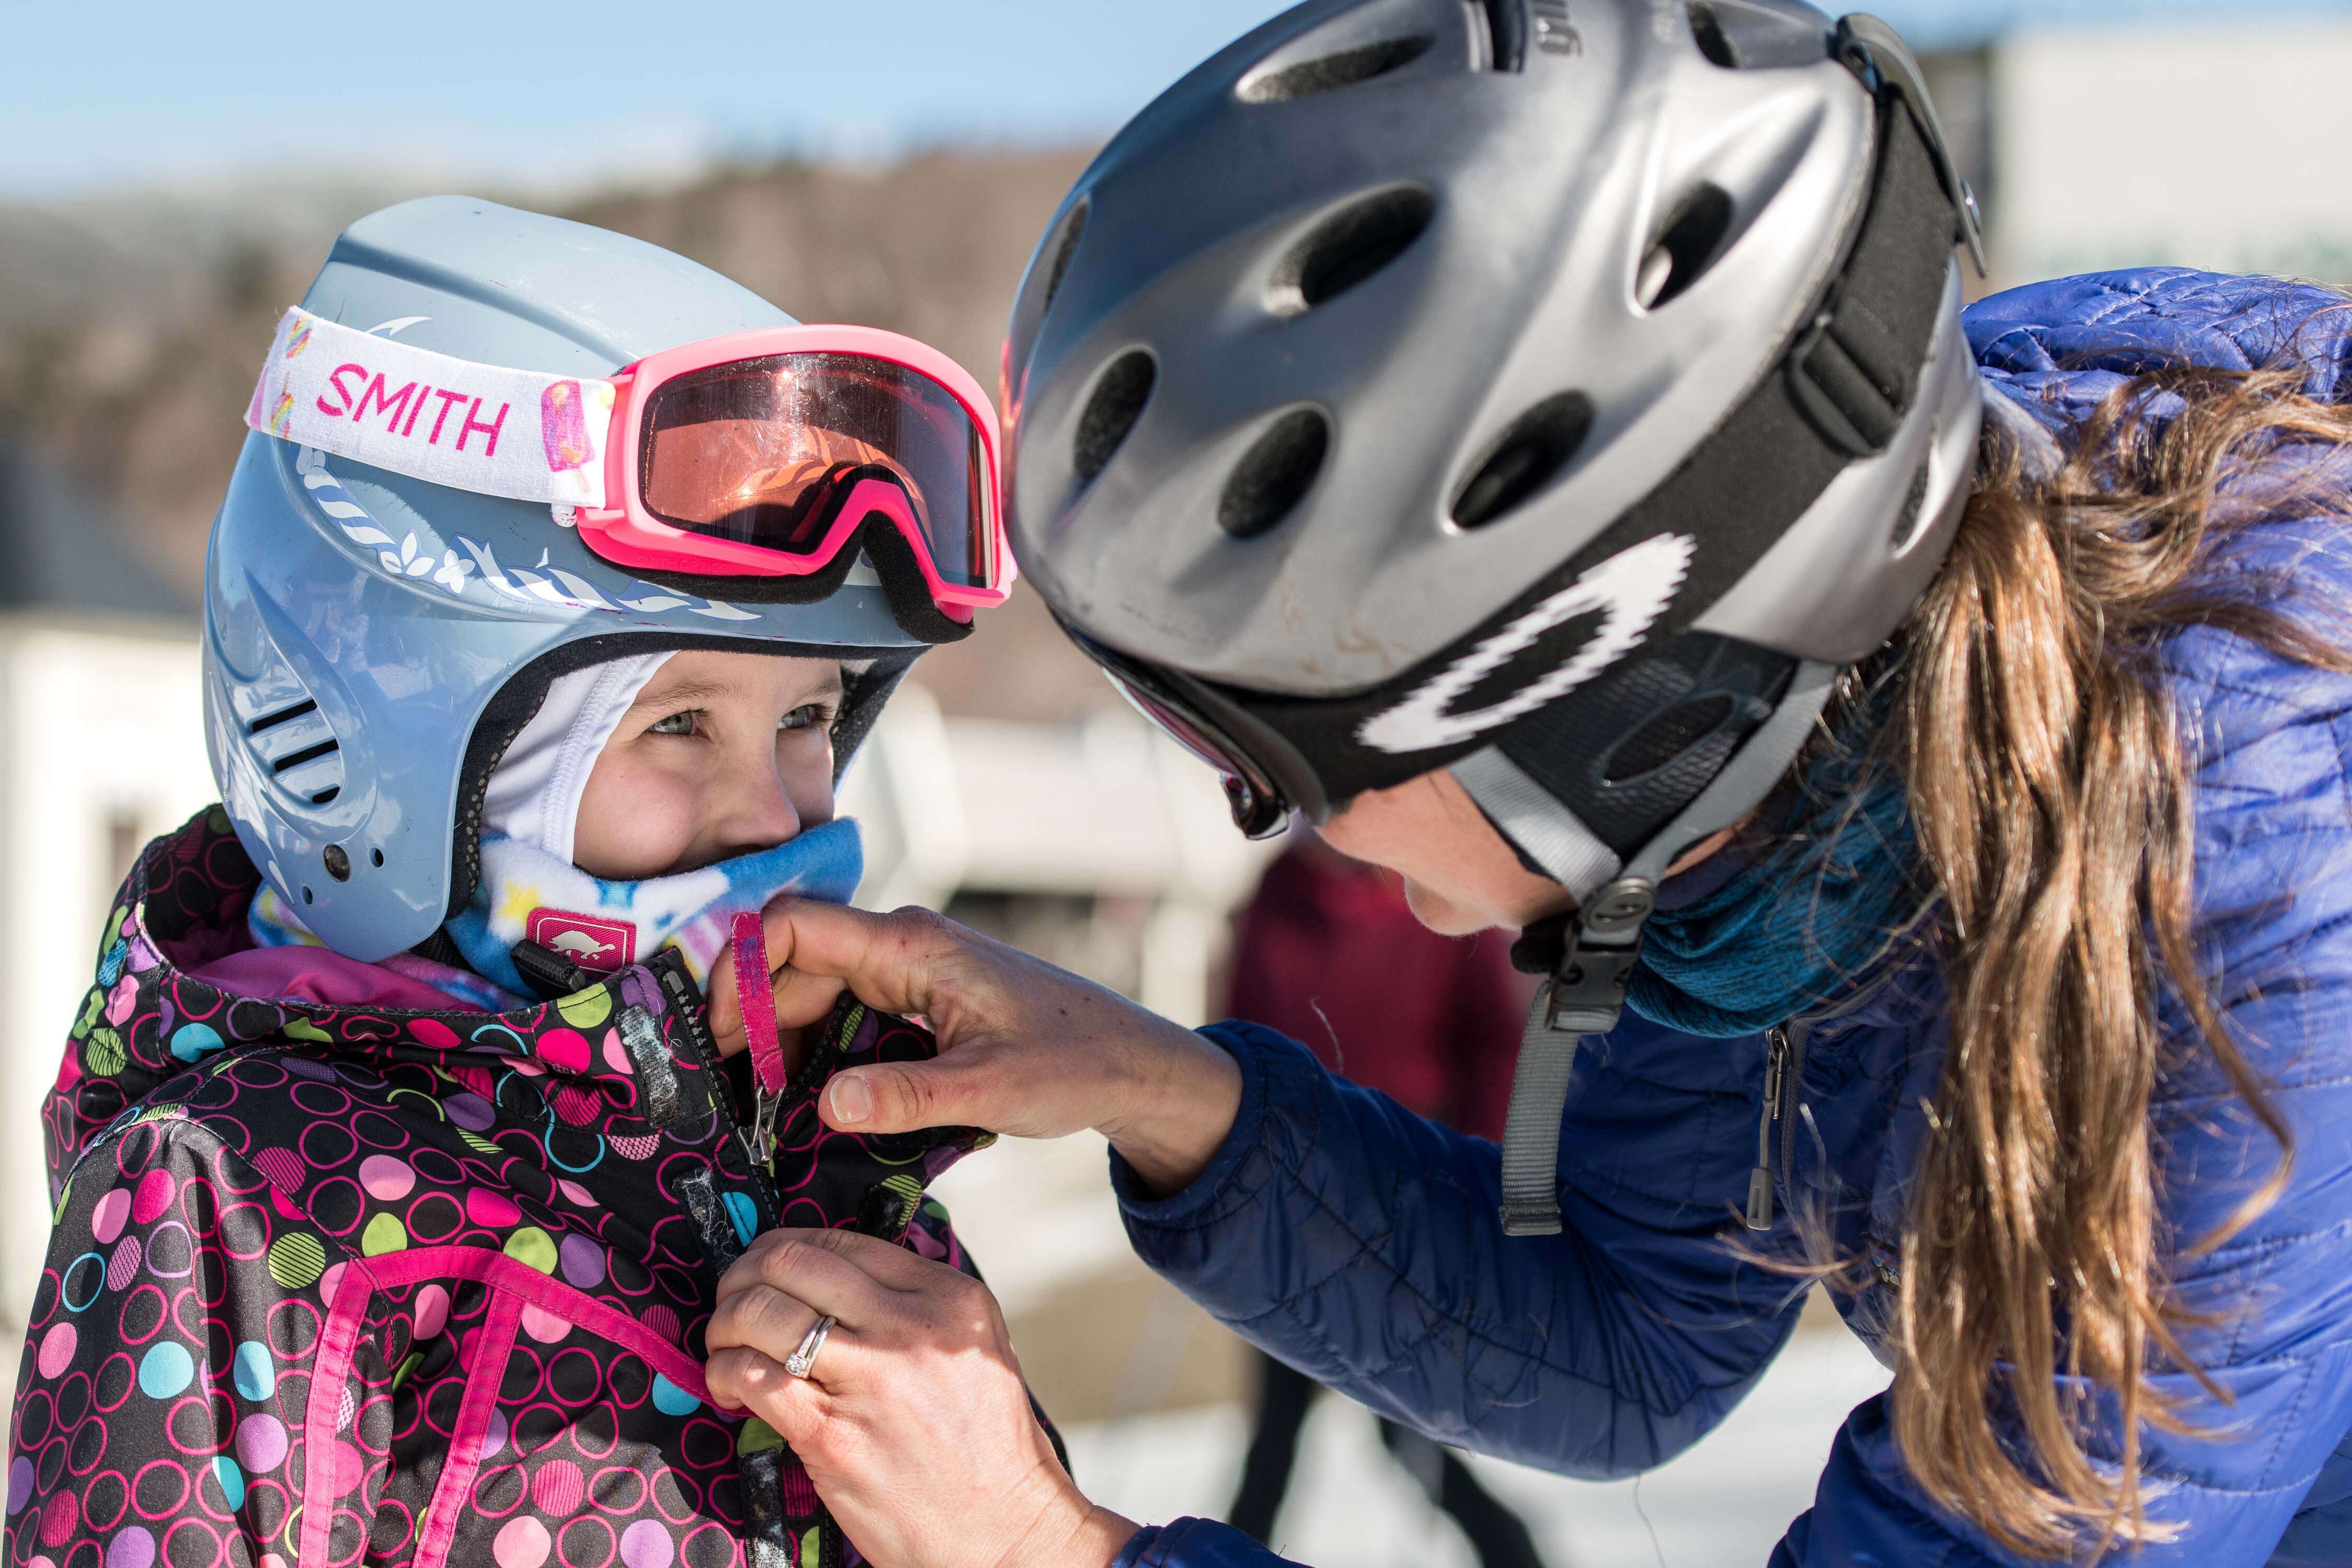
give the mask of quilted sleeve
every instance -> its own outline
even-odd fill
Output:
[[[30,1317],[15,1402],[5,1537],[6,1568],[34,1564],[260,1563],[267,1552],[295,1561],[289,1526],[301,1486],[307,1372],[320,1336],[320,1313],[300,1295],[332,1262],[317,1237],[289,1230],[268,1246],[270,1184],[214,1135],[164,1109],[95,1143],[74,1168],[55,1219],[51,1244]]]
[[[1187,1191],[1154,1202],[1121,1163],[1114,1167],[1131,1240],[1143,1259],[1234,1331],[1322,1383],[1439,1440],[1556,1471],[1595,1478],[1632,1475],[1661,1464],[1711,1429],[1758,1378],[1795,1325],[1794,1292],[1717,1243],[1728,1209],[1657,1190],[1669,1178],[1738,1192],[1755,1134],[1706,1095],[1647,1091],[1634,1101],[1611,1090],[1600,1052],[1580,1052],[1563,1148],[1571,1163],[1594,1147],[1622,1148],[1633,1104],[1652,1122],[1614,1186],[1582,1169],[1562,1183],[1565,1233],[1550,1238],[1507,1238],[1499,1227],[1499,1152],[1494,1144],[1448,1131],[1326,1071],[1303,1047],[1257,1026],[1228,1023],[1205,1031],[1241,1063],[1245,1089],[1236,1124],[1213,1163]]]
[[[1150,1526],[1139,1531],[1114,1559],[1108,1568],[1271,1568],[1292,1563],[1234,1526],[1188,1516],[1163,1526]]]

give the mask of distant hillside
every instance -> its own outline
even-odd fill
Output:
[[[300,294],[344,222],[417,190],[360,182],[291,189],[274,184],[189,195],[125,196],[44,207],[0,206],[0,424],[112,506],[157,570],[193,590],[200,578],[205,539],[242,434],[240,417],[276,316]],[[564,216],[641,237],[714,267],[803,320],[852,321],[903,331],[942,347],[993,391],[1004,319],[1022,268],[1053,209],[1090,153],[1075,150],[933,153],[873,170],[789,163],[721,170],[688,187],[609,194],[556,207]],[[1033,598],[994,616],[983,635],[929,662],[926,671],[951,710],[994,716],[1051,719],[1104,700],[1108,689],[1061,641]],[[479,193],[530,206],[529,195]]]

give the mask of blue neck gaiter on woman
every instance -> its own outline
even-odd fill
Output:
[[[1644,1019],[1692,1035],[1725,1038],[1760,1032],[1832,998],[1861,976],[1894,937],[1913,923],[1925,902],[1906,796],[1900,780],[1840,746],[1800,779],[1779,831],[1751,847],[1736,843],[1718,853],[1730,863],[1706,862],[1664,884],[1629,990],[1628,1005]]]

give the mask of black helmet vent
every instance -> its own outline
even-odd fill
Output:
[[[1612,786],[1658,771],[1721,727],[1734,714],[1736,704],[1731,697],[1718,694],[1675,706],[1655,717],[1610,752],[1602,764],[1602,781]]]
[[[1259,70],[1244,77],[1235,89],[1238,97],[1245,102],[1255,104],[1287,101],[1340,89],[1377,78],[1405,66],[1424,53],[1434,40],[1423,33],[1380,41],[1270,71]]]
[[[1402,185],[1378,192],[1329,215],[1281,260],[1270,282],[1267,305],[1279,316],[1305,314],[1373,276],[1401,256],[1425,230],[1433,216],[1434,201],[1429,191],[1417,185]]]
[[[1498,71],[1517,72],[1524,70],[1527,38],[1528,28],[1525,0],[1479,0],[1475,9],[1483,13],[1488,37],[1491,68]]]
[[[1219,503],[1218,519],[1221,527],[1235,539],[1250,539],[1270,531],[1286,518],[1312,486],[1323,465],[1329,443],[1329,426],[1323,413],[1314,408],[1298,408],[1284,415],[1250,447],[1231,476]]]
[[[1926,515],[1925,508],[1930,477],[1928,462],[1923,461],[1915,473],[1903,507],[1895,523],[1892,535],[1894,540],[1893,553],[1899,556],[1908,552],[1918,541],[1925,524],[1934,520]]]
[[[1686,195],[1645,256],[1636,280],[1635,298],[1643,309],[1660,308],[1688,289],[1717,258],[1736,213],[1730,195],[1713,184],[1702,183]]]
[[[1156,366],[1150,353],[1138,348],[1118,358],[1101,375],[1080,417],[1074,445],[1073,467],[1080,487],[1090,484],[1108,463],[1140,416],[1156,383]]]
[[[1699,51],[1710,63],[1724,68],[1738,68],[1739,62],[1729,39],[1726,36],[1719,17],[1708,0],[1690,0],[1687,7],[1689,19]]]
[[[1450,512],[1454,524],[1465,530],[1485,526],[1516,508],[1558,473],[1581,446],[1591,426],[1594,409],[1583,394],[1571,392],[1555,395],[1525,411],[1502,436],[1457,495]]]
[[[1065,222],[1048,274],[1045,292],[1039,307],[1040,319],[1050,309],[1066,276],[1077,246],[1087,226],[1090,209],[1090,199],[1082,198],[1075,206]]]
[[[1688,19],[1698,51],[1709,62],[1722,68],[1747,70],[1800,68],[1817,64],[1832,57],[1832,40],[1824,16],[1809,5],[1785,0],[1685,0]]]

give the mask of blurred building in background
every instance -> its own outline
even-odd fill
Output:
[[[21,447],[0,442],[0,1340],[19,1333],[47,1247],[49,1204],[37,1110],[56,1077],[64,1039],[90,982],[101,930],[122,875],[147,839],[184,819],[213,798],[202,736],[193,597],[131,553],[110,510]]]
[[[1949,139],[1985,212],[1994,277],[1979,292],[2049,277],[2159,263],[2352,283],[2352,190],[2330,172],[2329,154],[2352,138],[2352,97],[2342,87],[2352,68],[2352,13],[2342,19],[2245,16],[2056,28],[2015,28],[1969,41],[1928,56],[1923,63]]]
[[[5,1376],[47,1223],[31,1107],[52,1079],[115,881],[140,843],[211,798],[198,717],[193,608],[207,527],[244,431],[238,419],[277,314],[299,293],[343,222],[419,189],[381,174],[332,181],[257,174],[249,184],[0,205],[0,1379]],[[1231,910],[1255,882],[1261,853],[1232,835],[1214,781],[1130,716],[1024,589],[973,638],[926,657],[848,783],[845,804],[867,822],[872,871],[861,902],[926,902],[1190,1022],[1216,993]],[[1951,3],[1924,62],[1960,161],[1984,205],[1998,287],[2060,272],[2171,262],[2352,281],[2352,185],[2318,172],[2352,133],[2352,12],[2258,22],[2144,21],[2133,5],[2071,0],[2064,12],[2122,18],[2101,27],[2024,26],[2047,7]],[[940,149],[880,166],[786,161],[715,164],[698,178],[550,200],[525,189],[479,192],[639,235],[709,263],[805,320],[870,322],[935,341],[992,387],[1004,312],[1034,237],[1089,152],[1080,148]],[[1002,1298],[1039,1395],[1074,1431],[1081,1479],[1105,1503],[1147,1518],[1222,1507],[1246,1434],[1239,1344],[1134,1262],[1106,1191],[1099,1138],[1005,1144],[952,1172],[943,1192]],[[1566,1485],[1483,1467],[1564,1562],[1757,1561],[1808,1497],[1838,1416],[1885,1378],[1843,1336],[1804,1336],[1721,1435],[1637,1489]],[[1462,1542],[1405,1502],[1354,1495],[1379,1464],[1370,1431],[1327,1403],[1310,1422],[1289,1553],[1306,1559],[1466,1563]]]

